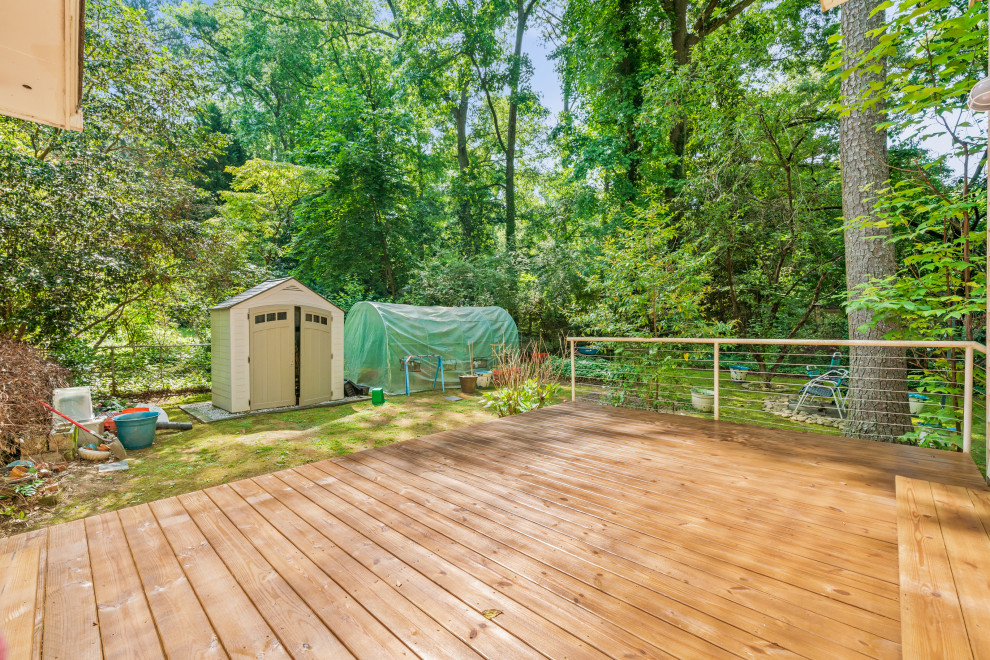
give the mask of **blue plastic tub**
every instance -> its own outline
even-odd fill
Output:
[[[153,411],[145,412],[128,413],[114,418],[117,428],[117,436],[126,450],[135,450],[147,448],[153,443],[159,413]]]

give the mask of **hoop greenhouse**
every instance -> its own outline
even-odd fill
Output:
[[[490,369],[495,354],[502,346],[514,350],[518,348],[519,338],[517,326],[507,311],[499,307],[456,307],[418,306],[372,302],[361,302],[354,305],[346,316],[344,334],[346,374],[349,379],[362,385],[381,387],[388,393],[404,393],[406,389],[406,371],[404,362],[409,358],[409,391],[421,391],[439,387],[438,360],[429,356],[441,356],[443,363],[443,381],[448,386],[457,386],[458,376],[471,371],[470,358],[474,359],[476,369]]]

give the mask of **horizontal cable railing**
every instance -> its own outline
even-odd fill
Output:
[[[591,337],[569,337],[572,400],[581,399],[612,405],[754,424],[776,429],[846,435],[971,453],[978,464],[986,465],[986,346],[975,342],[953,341],[938,342],[823,340]]]

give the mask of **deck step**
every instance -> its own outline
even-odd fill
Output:
[[[900,583],[900,602],[903,657],[907,660],[926,658],[990,658],[990,619],[986,616],[990,608],[990,491],[972,489],[898,476],[896,482]]]
[[[40,547],[30,546],[11,552],[0,555],[0,575],[4,576],[4,581],[0,588],[0,625],[7,648],[7,659],[14,660],[32,657],[40,557]]]

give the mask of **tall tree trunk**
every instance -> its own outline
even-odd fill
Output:
[[[690,0],[660,0],[670,23],[670,35],[675,71],[691,65],[693,50],[710,35],[733,20],[756,0],[735,0],[723,4],[718,0],[710,0],[692,10],[690,6]],[[677,182],[685,178],[684,160],[689,131],[686,114],[681,112],[677,117],[669,133],[670,146],[675,158],[666,192],[668,199],[673,197],[679,192]],[[696,19],[692,26],[688,24],[689,13]],[[675,104],[681,103],[681,99],[672,99]]]
[[[842,103],[853,108],[840,119],[840,141],[843,214],[847,224],[845,231],[846,290],[852,295],[858,285],[896,274],[896,263],[893,248],[886,239],[891,235],[890,228],[862,227],[863,220],[876,220],[874,200],[889,178],[886,131],[875,128],[883,121],[881,109],[877,104],[865,109],[859,106],[863,94],[873,82],[884,82],[884,73],[853,68],[863,54],[877,45],[877,39],[866,34],[883,26],[884,15],[882,11],[870,16],[878,0],[850,0],[841,7],[841,27],[843,38],[843,71],[850,72],[841,82]],[[851,347],[850,352],[850,381],[845,432],[851,436],[892,441],[910,430],[906,374],[906,358],[904,348]],[[881,339],[895,328],[885,323],[870,325],[873,316],[867,309],[848,313],[849,339]]]
[[[642,82],[640,78],[640,68],[639,21],[638,0],[619,0],[617,11],[621,22],[620,35],[623,51],[623,56],[618,65],[618,74],[621,86],[621,96],[626,115],[622,118],[626,144],[624,148],[628,163],[626,178],[630,188],[628,197],[632,199],[636,196],[640,175],[639,165],[641,156],[640,151],[642,145],[636,133],[636,126],[643,104]]]
[[[522,44],[528,20],[538,0],[517,0],[516,29],[513,57],[510,68],[509,93],[509,112],[506,145],[506,245],[507,251],[515,251],[516,245],[515,164],[519,92],[521,73]]]
[[[517,0],[517,13],[516,30],[513,57],[510,68],[508,116],[506,147],[506,167],[505,171],[506,181],[506,223],[505,227],[506,247],[508,251],[514,251],[516,247],[515,160],[517,133],[518,105],[518,95],[521,72],[522,43],[528,16],[523,0]]]
[[[688,0],[673,0],[672,5],[675,13],[671,18],[673,25],[670,33],[675,66],[677,70],[690,64],[691,60],[692,49],[700,40],[698,36],[691,33],[687,23],[688,13]],[[684,157],[687,139],[687,122],[682,112],[676,120],[669,133],[670,144],[674,157],[673,169],[670,178],[677,181],[684,179]],[[668,198],[673,197],[677,192],[674,186],[668,186],[667,193]]]
[[[477,254],[479,239],[472,212],[469,191],[469,173],[470,163],[467,144],[467,122],[469,110],[469,89],[468,82],[465,76],[465,80],[461,83],[459,101],[453,111],[456,127],[457,153],[458,169],[460,186],[458,192],[458,220],[461,226],[465,246],[470,254]]]
[[[461,172],[466,171],[470,166],[467,144],[467,121],[469,109],[469,93],[467,79],[461,85],[459,101],[458,105],[455,110],[458,167]]]

